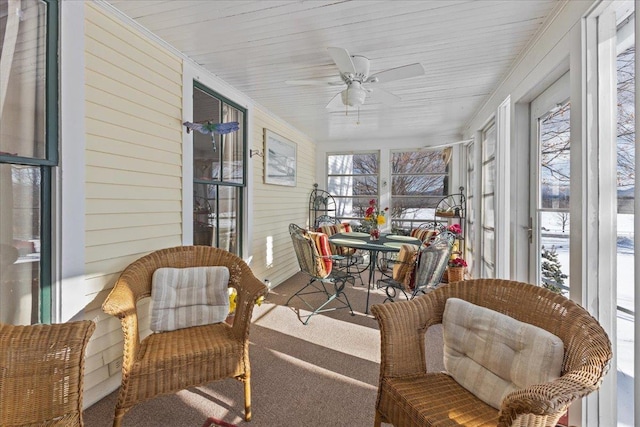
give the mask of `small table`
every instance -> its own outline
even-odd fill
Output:
[[[373,283],[378,254],[380,252],[399,252],[402,244],[407,244],[420,245],[422,242],[418,239],[412,237],[390,234],[381,234],[379,240],[371,240],[368,233],[358,232],[346,232],[342,233],[337,233],[329,237],[329,240],[333,245],[365,250],[368,250],[370,254],[369,265],[369,277],[365,313],[368,314],[369,299],[371,287]]]

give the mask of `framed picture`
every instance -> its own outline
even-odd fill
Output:
[[[269,184],[288,186],[296,186],[296,174],[297,160],[296,155],[297,147],[295,143],[265,128],[264,131],[264,183]]]

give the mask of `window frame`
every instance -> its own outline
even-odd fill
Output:
[[[381,191],[380,193],[381,171],[381,154],[379,150],[367,150],[358,152],[348,151],[342,152],[338,151],[334,152],[327,152],[325,157],[326,171],[326,179],[327,191],[330,187],[330,179],[333,177],[376,177],[376,195],[366,195],[367,198],[375,200],[377,205],[380,206]],[[330,171],[329,159],[331,156],[358,155],[364,155],[366,154],[375,154],[377,162],[377,174],[331,174]],[[355,195],[347,196],[343,196],[334,194],[329,191],[336,202],[336,208],[335,217],[342,221],[347,221],[361,220],[364,216],[364,211],[362,217],[350,217],[338,215],[337,205],[340,205],[340,200],[355,199]]]
[[[247,186],[248,164],[247,157],[248,137],[247,133],[248,109],[242,106],[202,83],[196,80],[192,80],[192,95],[196,89],[201,91],[221,102],[220,115],[224,109],[222,108],[225,104],[238,110],[243,114],[242,121],[239,126],[242,130],[242,182],[225,181],[223,176],[224,164],[224,158],[220,157],[220,175],[218,180],[208,180],[200,178],[196,178],[192,171],[192,190],[199,185],[211,185],[215,187],[216,194],[220,194],[220,188],[236,188],[238,192],[237,196],[238,209],[235,221],[236,229],[236,237],[237,247],[235,253],[239,256],[243,255],[244,227],[245,195]],[[220,238],[219,231],[213,237],[216,244],[219,244]],[[220,230],[219,224],[220,218],[216,216],[215,230]],[[218,205],[219,199],[216,197],[216,207],[215,212],[218,212]],[[191,204],[193,209],[195,202],[195,198],[192,198]],[[191,153],[191,163],[193,163],[193,150]],[[195,217],[193,220],[193,230],[195,230]],[[220,151],[224,148],[218,147]]]
[[[59,49],[59,0],[38,0],[46,5],[45,72],[45,155],[43,159],[0,154],[0,164],[17,165],[39,167],[41,179],[39,192],[40,198],[40,268],[38,304],[39,306],[38,323],[52,323],[52,312],[53,250],[53,202],[54,195],[53,181],[54,171],[59,165],[59,93],[60,89],[58,57]]]
[[[431,148],[399,149],[391,150],[389,159],[390,189],[389,187],[390,208],[393,213],[394,201],[393,187],[394,177],[399,176],[414,176],[425,175],[430,176],[443,177],[443,195],[409,196],[399,196],[403,198],[422,197],[429,198],[434,200],[433,208],[426,208],[434,210],[433,215],[423,218],[419,218],[408,220],[403,220],[394,217],[390,217],[390,221],[405,223],[410,222],[410,229],[416,228],[419,224],[429,222],[435,220],[435,209],[439,201],[450,193],[449,189],[451,181],[451,168],[450,166],[451,160],[445,163],[445,172],[409,173],[394,173],[393,168],[393,159],[395,154],[400,153],[415,153],[427,151],[436,152],[443,156],[447,147]]]

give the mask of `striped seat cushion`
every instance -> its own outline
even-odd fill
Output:
[[[313,242],[314,256],[316,259],[315,265],[316,271],[312,273],[317,277],[324,278],[329,276],[332,270],[332,254],[327,235],[324,233],[307,231],[304,235],[305,237]]]
[[[224,266],[209,266],[207,267],[173,268],[157,268],[152,277],[152,287],[150,311],[151,315],[150,329],[155,332],[170,331],[189,327],[221,322],[225,320],[229,312],[229,293],[228,289],[229,275],[229,269]]]
[[[393,266],[392,278],[397,282],[402,284],[407,291],[411,291],[414,287],[416,259],[419,248],[417,245],[406,244],[402,244],[396,260]]]
[[[343,223],[341,224],[327,225],[323,225],[319,227],[317,231],[326,234],[327,236],[331,236],[338,233],[351,232],[352,230],[351,225],[347,223]],[[330,243],[330,247],[332,254],[340,255],[345,256],[349,256],[354,254],[356,250],[355,248],[351,248],[339,246],[334,245]]]
[[[415,238],[418,239],[423,242],[428,243],[431,238],[435,237],[438,233],[437,231],[432,229],[426,228],[416,228],[411,230],[410,236]]]

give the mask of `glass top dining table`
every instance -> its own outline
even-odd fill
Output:
[[[377,240],[371,240],[369,233],[359,232],[345,232],[333,234],[329,236],[329,240],[333,245],[370,251],[368,268],[369,272],[367,295],[366,301],[365,314],[368,314],[370,292],[372,286],[375,286],[374,277],[378,254],[381,252],[399,252],[402,244],[407,244],[420,245],[422,242],[418,239],[409,236],[405,236],[386,233],[381,233]]]

